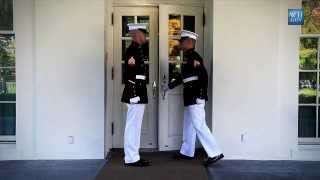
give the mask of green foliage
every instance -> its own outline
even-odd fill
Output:
[[[16,66],[15,65],[15,43],[14,36],[12,35],[0,35],[0,67]]]
[[[300,51],[300,56],[299,65],[300,69],[316,69],[317,67],[317,50],[315,49],[305,49]]]
[[[312,70],[317,69],[318,59],[317,61],[318,47],[318,39],[316,38],[301,38],[300,41],[300,47],[299,64],[299,68],[301,69],[308,70]]]
[[[316,90],[312,88],[304,88],[300,90],[299,95],[302,95],[306,97],[315,97],[316,95]]]
[[[16,86],[15,79],[15,44],[14,35],[0,35],[0,101],[14,101],[15,99]]]
[[[302,6],[304,10],[304,24],[301,28],[303,34],[319,34],[320,32],[320,13],[319,9],[320,5],[320,0],[303,0],[302,2]]]
[[[315,103],[316,101],[316,97],[317,93],[315,89],[311,88],[302,88],[304,89],[300,89],[299,94],[299,103]]]
[[[300,72],[299,75],[299,103],[316,103],[316,99],[317,93],[316,89],[317,85],[317,73],[313,72]]]
[[[310,37],[311,38],[305,37],[307,38],[301,38],[300,41],[300,47],[301,49],[305,49],[309,48],[310,49],[316,48],[317,50],[318,44],[318,38],[314,38]]]

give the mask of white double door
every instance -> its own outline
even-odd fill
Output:
[[[146,106],[143,122],[141,136],[141,148],[157,149],[161,151],[171,150],[175,150],[180,148],[182,141],[183,115],[183,101],[182,86],[170,91],[164,92],[162,86],[181,74],[181,65],[183,58],[183,54],[179,49],[179,32],[183,29],[189,30],[199,34],[199,38],[197,42],[197,50],[201,55],[203,51],[203,8],[199,7],[180,6],[170,5],[161,5],[158,7],[114,7],[114,90],[112,118],[113,125],[112,148],[123,148],[123,138],[127,108],[125,104],[120,102],[124,86],[123,77],[124,56],[125,50],[131,43],[131,39],[128,34],[127,23],[148,23],[148,32],[147,39],[149,43],[149,58],[145,62],[148,71],[147,76],[147,80],[148,96],[149,102]]]

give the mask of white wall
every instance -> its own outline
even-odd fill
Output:
[[[34,141],[35,133],[34,129],[35,125],[34,121],[35,115],[35,106],[34,108],[35,100],[35,47],[34,40],[35,36],[34,21],[34,0],[16,0],[14,4],[14,28],[16,35],[16,79],[17,85],[16,100],[16,117],[17,121],[16,132],[17,150],[19,153],[21,159],[29,159],[34,157],[35,143]]]
[[[277,151],[274,155],[273,150],[274,138],[268,138],[271,134],[275,135],[274,131],[278,132],[277,104],[277,62],[278,40],[278,31],[279,3],[274,0],[269,1],[255,0],[238,1],[234,0],[221,1],[217,0],[214,4],[214,61],[213,108],[214,130],[227,156],[234,158],[240,157],[255,158],[260,158],[272,156],[284,156]],[[243,144],[240,140],[241,134],[245,134]]]
[[[179,4],[186,5],[186,4],[190,5],[203,6],[203,2],[207,0],[204,0],[170,0],[113,0],[114,5],[126,6],[129,5],[151,5],[168,4]]]
[[[113,65],[113,26],[111,20],[113,9],[113,1],[106,0],[105,3],[105,43],[105,54],[106,58],[105,67],[105,93],[106,91],[105,98],[105,120],[106,118],[105,127],[105,153],[107,154],[112,146],[112,133],[111,135],[112,128],[111,123],[112,125],[113,108],[112,104],[113,100],[113,92],[114,94],[113,82],[111,74]]]
[[[62,1],[48,0],[15,0],[15,25],[17,48],[17,144],[5,145],[0,143],[0,159],[58,159],[103,158],[105,142],[107,147],[111,140],[104,139],[109,127],[104,125],[104,49],[109,53],[106,54],[109,73],[112,56],[112,43],[103,44],[111,36],[110,19],[104,19],[106,10],[106,17],[110,17],[111,1],[97,0],[66,0]],[[298,61],[299,26],[287,26],[287,9],[301,6],[300,0],[215,0],[213,4],[207,0],[205,11],[210,12],[213,5],[213,17],[207,17],[206,33],[209,40],[213,35],[213,131],[229,159],[291,159],[320,160],[320,147],[303,147],[297,145]],[[67,136],[75,136],[75,144],[68,144]],[[210,48],[207,48],[205,55],[210,61]],[[108,36],[103,36],[105,28]],[[245,139],[241,143],[241,134]],[[135,0],[134,3],[146,1]],[[113,111],[109,108],[106,112]]]
[[[36,147],[38,158],[103,158],[104,152],[104,0],[66,0],[57,2],[56,0],[38,0],[35,5],[36,13],[35,19],[36,43],[36,118]],[[67,136],[74,136],[76,143],[72,145],[68,144]]]
[[[204,3],[205,22],[204,31],[204,57],[205,65],[207,69],[209,77],[208,92],[209,99],[206,105],[206,117],[207,123],[209,127],[212,127],[212,101],[213,103],[212,94],[212,82],[211,84],[212,80],[213,71],[212,73],[213,67],[212,69],[213,63],[213,32],[213,0],[206,0]]]
[[[104,35],[104,0],[66,0],[62,1],[50,0],[16,0],[15,10],[17,53],[17,145],[0,145],[0,159],[81,159],[104,158]],[[74,136],[74,144],[68,144],[68,136]],[[11,157],[3,154],[10,151]]]
[[[299,26],[288,26],[287,17],[288,8],[300,8],[302,3],[298,0],[242,0],[214,0],[214,29],[213,34],[214,38],[213,67],[213,129],[228,158],[234,159],[302,159],[313,160],[320,159],[319,148],[302,151],[297,142],[298,121],[297,114],[298,51],[299,41]],[[243,133],[243,141],[240,140]]]

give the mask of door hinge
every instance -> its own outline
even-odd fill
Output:
[[[111,72],[111,79],[114,80],[114,67],[112,65]]]
[[[111,25],[114,25],[114,13],[112,11],[111,18]]]
[[[113,137],[114,133],[114,122],[112,122],[111,125],[111,134]]]
[[[203,26],[205,26],[206,21],[206,17],[204,12],[203,14]]]

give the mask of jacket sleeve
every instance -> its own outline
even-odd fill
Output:
[[[182,84],[183,83],[182,76],[180,75],[176,77],[169,81],[168,85],[169,89],[172,89]]]
[[[198,77],[198,84],[199,90],[198,95],[199,97],[207,100],[207,96],[208,80],[208,74],[204,64],[203,60],[199,54],[197,53],[196,52],[193,56],[193,61],[190,62],[194,63],[194,59],[195,60],[200,62],[200,65],[196,67],[195,68],[193,64],[191,65],[194,70],[194,72]]]
[[[200,97],[207,100],[207,96],[208,80],[208,74],[202,59],[200,56],[200,66],[196,67],[195,66],[196,72],[196,73],[198,76],[199,82],[198,80],[199,84],[199,88],[200,86],[199,93],[199,97]]]
[[[125,58],[124,71],[124,76],[125,84],[129,83],[130,84],[134,84],[135,82],[136,69],[136,65],[129,65],[129,63],[128,62],[131,57],[134,57],[134,52],[132,48],[130,47],[126,50],[125,54]]]

